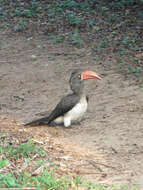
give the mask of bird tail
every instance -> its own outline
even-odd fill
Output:
[[[40,125],[49,124],[49,118],[47,117],[45,117],[40,119],[34,120],[32,121],[24,124],[24,126],[35,126]]]

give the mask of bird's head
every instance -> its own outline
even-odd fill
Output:
[[[87,70],[83,71],[82,71],[78,69],[77,69],[73,71],[70,78],[70,82],[69,80],[70,84],[71,90],[76,93],[81,93],[83,89],[84,85],[84,80],[92,79],[96,79],[101,80],[101,77],[97,75],[98,74],[92,71]]]

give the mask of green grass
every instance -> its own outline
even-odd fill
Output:
[[[35,177],[28,173],[22,174],[18,174],[16,177],[15,175],[11,173],[5,174],[0,174],[0,188],[24,188],[29,187],[34,188],[38,190],[48,189],[49,190],[70,190],[68,189],[74,190],[78,190],[82,189],[87,190],[138,190],[140,189],[138,185],[135,184],[129,187],[125,185],[120,186],[118,185],[111,185],[109,186],[91,182],[84,182],[77,177],[74,179],[67,179],[63,177],[59,178],[54,177],[54,171],[49,171],[47,170],[49,169],[45,168],[42,174]]]
[[[17,146],[11,145],[13,146],[6,145],[2,148],[1,149],[0,151],[7,159],[12,157],[16,159],[18,159],[22,157],[23,158],[25,158],[32,155],[36,153],[40,155],[41,156],[45,156],[46,154],[46,152],[39,147],[35,146],[35,144],[31,141],[29,141],[29,142],[18,145],[20,146],[16,145]]]
[[[9,144],[6,140],[6,135],[2,133],[1,137],[0,154],[1,161],[0,159],[0,188],[19,188],[19,189],[28,187],[32,189],[33,188],[39,190],[47,189],[50,190],[80,190],[81,188],[87,190],[139,190],[139,187],[136,185],[134,185],[130,188],[124,185],[120,187],[116,185],[106,186],[96,183],[85,181],[84,181],[78,176],[73,177],[75,178],[69,179],[64,176],[60,177],[56,177],[56,173],[55,172],[56,168],[52,162],[51,164],[52,168],[51,168],[46,164],[48,159],[48,155],[41,145],[36,144],[31,140],[25,143],[12,145],[14,144],[9,145]],[[17,165],[20,161],[23,164],[27,163],[27,166],[31,167],[35,168],[34,167],[38,168],[43,166],[43,171],[38,174],[35,175],[28,170],[28,168],[21,170],[18,169],[22,169]],[[35,155],[37,155],[36,159],[35,160]],[[15,166],[12,170],[13,165],[15,165]],[[33,162],[35,162],[34,166]]]

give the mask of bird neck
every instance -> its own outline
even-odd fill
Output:
[[[83,89],[72,89],[73,93],[78,96],[82,96],[83,92]]]
[[[83,94],[84,85],[83,81],[82,83],[73,83],[75,84],[70,83],[71,91],[72,89],[73,93],[79,96]]]

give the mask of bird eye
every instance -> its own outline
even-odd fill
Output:
[[[81,75],[79,73],[78,78],[81,79]]]

